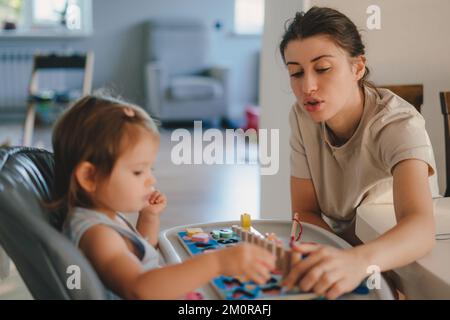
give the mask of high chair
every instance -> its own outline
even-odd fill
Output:
[[[78,248],[63,235],[57,227],[58,223],[57,214],[47,209],[43,202],[51,199],[54,175],[54,163],[53,154],[45,150],[23,147],[0,148],[0,245],[12,260],[31,294],[36,299],[60,299],[64,300],[75,299],[107,299],[102,283],[91,265]],[[78,281],[76,275],[78,269]]]

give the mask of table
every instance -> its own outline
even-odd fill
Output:
[[[188,253],[179,240],[178,236],[178,232],[184,231],[188,228],[201,228],[205,231],[209,231],[229,227],[230,229],[232,225],[240,225],[240,221],[225,221],[221,222],[198,224],[194,224],[172,228],[161,232],[159,239],[159,246],[165,262],[169,264],[178,263],[190,257]],[[303,228],[302,241],[319,243],[345,249],[351,247],[347,242],[333,234],[319,227],[306,223],[302,223]],[[275,233],[286,245],[289,241],[289,237],[292,224],[290,220],[252,220],[252,227],[263,234],[268,233]],[[377,290],[370,290],[369,295],[363,295],[349,294],[341,298],[346,299],[393,299],[393,296],[385,279],[381,277],[381,289]],[[206,299],[217,299],[221,298],[210,283],[196,291],[201,292]]]
[[[434,249],[426,256],[402,268],[395,269],[394,272],[397,278],[397,283],[408,299],[450,299],[450,198],[437,198],[433,199],[434,209],[434,214],[436,225],[436,233],[442,240],[437,240]],[[358,208],[356,220],[356,234],[361,241],[366,242],[370,241],[378,237],[396,225],[396,221],[394,207],[392,204],[375,204],[373,205],[366,205]]]

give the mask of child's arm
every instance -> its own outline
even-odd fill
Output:
[[[244,244],[207,253],[195,256],[182,263],[168,266],[141,274],[136,280],[134,288],[134,296],[147,299],[174,299],[182,297],[191,291],[199,288],[220,275],[233,276],[243,275],[253,280],[259,284],[265,284],[270,278],[270,270],[274,269],[275,261],[274,256],[267,251],[254,245]]]
[[[160,225],[160,216],[167,204],[167,200],[164,194],[163,194],[158,191],[154,191],[149,200],[149,206],[140,211],[136,227],[139,232],[143,237],[147,239],[152,246],[156,247],[158,242],[159,229]]]
[[[144,272],[138,259],[129,249],[123,238],[113,230],[103,225],[99,225],[91,228],[84,234],[80,242],[80,247],[98,273],[104,284],[122,297],[130,299],[176,299],[182,297],[189,292],[202,286],[221,274],[233,276],[244,274],[258,283],[263,283],[270,278],[270,270],[274,268],[275,257],[267,251],[254,245],[246,244],[202,254],[188,260],[183,263],[159,268]]]

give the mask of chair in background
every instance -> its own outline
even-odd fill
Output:
[[[444,196],[449,198],[450,194],[450,91],[445,92],[440,92],[441,111],[444,117],[445,144],[446,174],[446,190]]]
[[[229,102],[229,87],[228,83],[229,73],[227,68],[208,65],[209,40],[207,27],[200,22],[194,21],[160,21],[154,20],[147,23],[146,50],[147,67],[145,71],[147,110],[155,117],[163,121],[176,121],[209,119],[216,121],[226,116]]]
[[[381,88],[385,88],[390,90],[407,101],[411,104],[417,109],[420,114],[423,103],[423,85],[419,84],[415,85],[398,85],[378,86]]]
[[[54,175],[54,162],[52,154],[44,150],[22,147],[0,148],[0,244],[15,264],[24,282],[32,295],[36,299],[106,299],[102,284],[94,270],[81,252],[61,233],[54,227],[56,214],[52,214],[42,205],[41,200],[50,200],[51,194],[52,182]],[[79,270],[80,289],[70,289],[68,283],[77,284],[70,281],[69,277],[74,274],[72,270],[73,266]]]
[[[33,57],[33,67],[28,92],[29,96],[24,129],[23,142],[23,146],[31,146],[32,142],[34,128],[37,108],[41,108],[41,115],[43,122],[49,122],[53,120],[59,112],[71,102],[82,96],[90,93],[92,87],[93,65],[93,53],[89,52],[85,54],[65,55],[58,54],[42,55],[38,54]]]

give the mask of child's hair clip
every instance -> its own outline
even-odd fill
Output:
[[[124,109],[123,107],[123,110],[126,116],[130,117],[134,117],[136,114],[135,115],[135,110],[133,110],[133,109],[129,107],[125,107]]]

